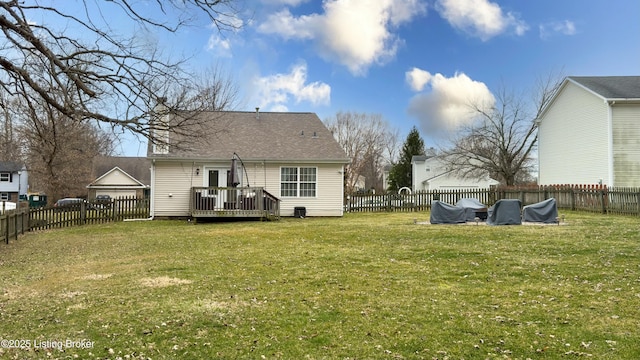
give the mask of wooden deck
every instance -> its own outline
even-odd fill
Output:
[[[191,216],[194,218],[221,218],[228,217],[239,218],[257,218],[271,220],[276,220],[280,218],[280,200],[261,187],[243,187],[239,188],[227,187],[193,187],[191,190]]]

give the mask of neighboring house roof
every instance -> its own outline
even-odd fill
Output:
[[[15,172],[19,171],[24,170],[24,166],[22,163],[10,161],[0,161],[0,172]]]
[[[192,159],[225,160],[231,159],[236,152],[242,160],[336,162],[345,163],[349,161],[344,151],[315,113],[251,112],[231,111],[233,112],[202,112],[189,115],[199,117],[196,121],[202,124],[200,133],[190,141],[179,134],[170,134],[169,152],[165,154],[154,153],[151,144],[148,149],[148,157],[152,159]],[[184,144],[178,146],[172,144]]]
[[[86,187],[89,188],[131,188],[133,189],[138,188],[146,188],[147,186],[139,181],[135,178],[123,170],[116,166],[95,180]],[[119,177],[117,185],[108,181],[112,174],[114,174]]]
[[[142,184],[147,186],[151,184],[150,173],[151,162],[149,159],[142,157],[121,157],[101,156],[95,158],[93,162],[93,167],[92,171],[93,177],[97,179],[103,177],[117,167],[126,174]]]
[[[570,76],[565,78],[559,89],[538,116],[538,121],[544,118],[549,109],[553,106],[559,96],[567,85],[571,83],[603,99],[603,101],[616,102],[625,102],[640,103],[640,76]]]
[[[413,155],[411,161],[412,163],[422,161],[426,161],[426,160],[437,156],[437,151],[432,147],[428,149],[426,149],[425,154],[419,155]]]
[[[567,78],[568,80],[578,84],[588,89],[607,100],[640,100],[640,76],[594,76],[590,77],[578,76],[572,76]]]

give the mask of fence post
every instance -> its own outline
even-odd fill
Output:
[[[6,244],[9,244],[9,217],[7,213],[6,215],[6,211],[3,211],[4,219],[5,225],[4,223],[5,235]]]
[[[86,213],[87,209],[86,202],[82,201],[80,204],[80,224],[82,225],[86,224]]]
[[[14,221],[14,238],[17,242],[18,236],[18,210],[16,210],[14,216],[15,214]]]

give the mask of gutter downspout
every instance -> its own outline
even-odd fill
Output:
[[[614,171],[614,161],[613,138],[613,106],[617,102],[613,101],[604,101],[607,105],[608,111],[608,124],[607,122],[608,130],[608,154],[609,162],[607,172],[608,170],[608,176],[609,180],[607,184],[610,188],[611,187],[615,186]]]
[[[537,173],[536,177],[536,181],[537,185],[540,185],[541,181],[541,177],[540,164],[541,166],[539,150],[540,148],[540,129],[541,121],[542,121],[538,116],[534,121],[536,125],[537,139],[536,159],[537,167],[536,173]]]
[[[154,219],[154,209],[155,187],[155,159],[153,159],[152,162],[152,167],[150,168],[151,174],[151,178],[150,183],[151,181],[150,196],[150,217],[146,218],[134,219],[126,219],[122,220],[125,222],[142,221],[150,221]]]

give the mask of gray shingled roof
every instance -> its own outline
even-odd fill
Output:
[[[167,155],[154,154],[150,145],[148,152],[149,158],[227,160],[232,158],[234,151],[244,160],[286,161],[349,162],[346,154],[317,115],[313,113],[243,112],[204,112],[196,114],[205,120],[206,125],[197,139],[187,142],[175,134],[170,140],[171,144],[177,143],[183,145],[170,147]]]
[[[19,171],[23,169],[23,164],[17,162],[9,161],[0,161],[0,171],[3,172],[15,172]]]
[[[93,159],[92,172],[94,179],[96,179],[102,176],[117,166],[131,176],[140,182],[145,185],[150,185],[150,172],[151,162],[149,159],[141,157],[120,157],[100,156]]]
[[[593,91],[606,99],[640,99],[640,76],[572,76],[567,78]]]

